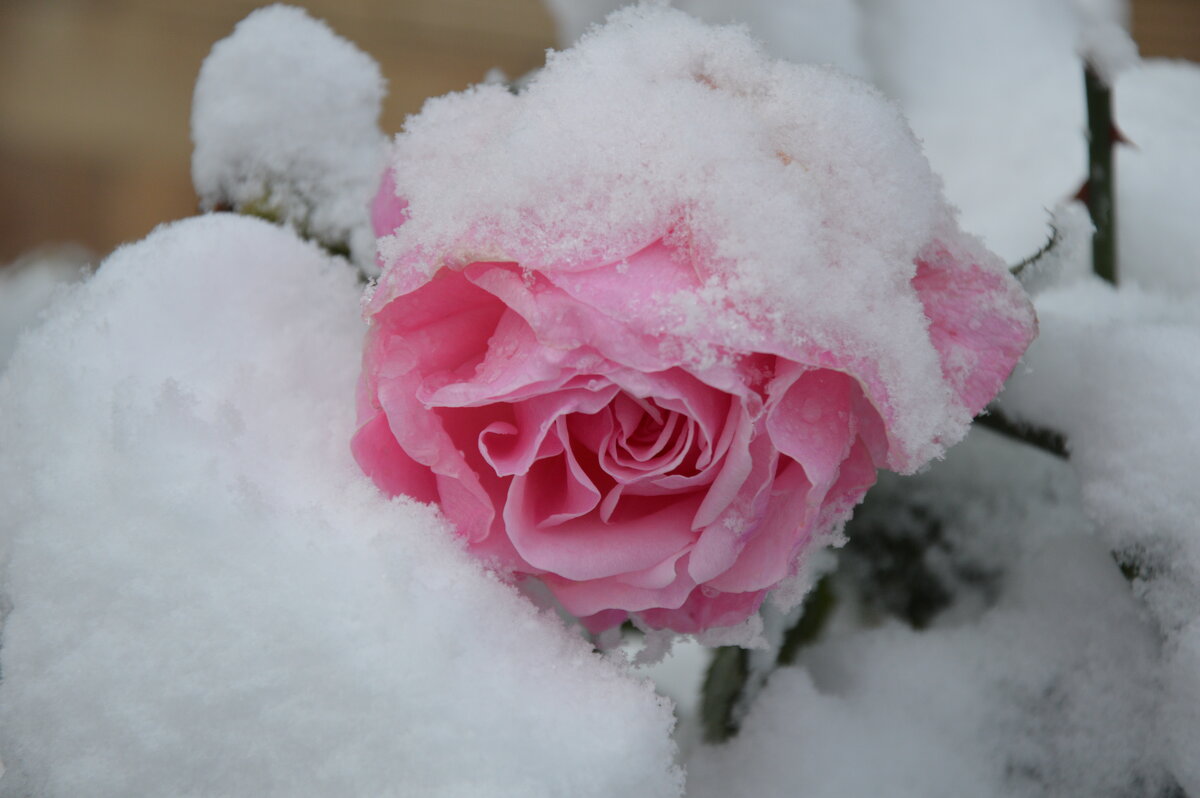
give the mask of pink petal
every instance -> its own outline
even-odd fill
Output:
[[[534,397],[512,404],[516,423],[487,427],[480,433],[478,446],[484,457],[499,476],[525,474],[537,458],[561,451],[561,443],[544,452],[541,448],[550,429],[567,415],[576,413],[588,419],[603,409],[617,392],[617,387],[610,385],[604,390],[593,391],[573,388]]]
[[[371,204],[371,218],[373,230],[377,238],[393,234],[407,219],[407,201],[397,195],[397,189],[392,168],[389,166],[384,172],[377,192]],[[385,265],[380,261],[381,268]]]
[[[973,415],[983,409],[999,391],[1021,356],[1036,335],[1036,318],[1027,295],[1006,271],[986,269],[974,262],[955,256],[942,244],[934,243],[917,258],[917,273],[912,281],[930,321],[930,337],[941,358],[944,376],[957,392],[969,412]]]
[[[434,476],[429,468],[413,460],[398,444],[388,425],[387,417],[379,412],[359,427],[351,443],[351,450],[360,467],[387,496],[407,495],[419,501],[427,503],[437,501],[438,495]]]
[[[698,583],[703,584],[728,570],[734,563],[746,544],[747,539],[755,533],[767,511],[778,466],[779,453],[765,434],[754,437],[749,446],[752,468],[735,499],[715,521],[704,528],[692,552],[689,565],[690,576]]]
[[[877,471],[868,447],[861,437],[854,445],[839,470],[838,478],[824,498],[821,510],[821,516],[817,523],[817,529],[830,529],[847,519],[853,509],[863,498],[867,491],[876,481]]]
[[[745,620],[756,612],[766,596],[766,591],[755,591],[739,593],[713,592],[702,587],[693,591],[686,601],[677,608],[655,608],[639,613],[639,617],[652,628],[667,629],[686,634],[699,632],[707,629],[732,626]]]
[[[687,259],[659,240],[621,261],[601,265],[587,270],[566,272],[554,271],[548,278],[569,296],[607,317],[629,323],[635,327],[645,327],[647,319],[663,319],[663,300],[682,291],[694,292],[701,285],[700,280]]]
[[[676,578],[663,588],[640,587],[623,582],[619,577],[596,578],[584,581],[577,581],[551,573],[544,574],[540,578],[569,613],[581,618],[610,610],[637,612],[653,608],[677,608],[685,602],[696,586],[686,574],[686,556],[679,558],[675,564]]]
[[[378,401],[386,414],[388,426],[398,444],[413,461],[430,469],[436,477],[439,499],[447,516],[458,525],[460,533],[473,541],[489,535],[495,514],[492,503],[476,472],[465,460],[462,451],[449,434],[440,415],[430,411],[415,400],[410,378],[416,375],[403,375],[380,383]]]
[[[569,580],[589,580],[641,571],[654,566],[690,547],[695,538],[691,528],[691,520],[701,500],[699,496],[690,495],[665,503],[658,501],[651,512],[613,520],[611,524],[603,522],[595,512],[548,527],[543,526],[535,493],[543,489],[535,481],[532,469],[529,479],[514,478],[503,515],[508,534],[516,549],[524,559],[536,567]]]
[[[539,342],[549,349],[584,355],[590,353],[596,361],[609,360],[642,372],[662,371],[676,364],[662,350],[664,341],[658,336],[648,334],[603,314],[573,298],[555,286],[543,275],[536,272],[526,275],[514,264],[473,264],[464,272],[476,285],[494,295],[523,318],[537,332]],[[575,364],[579,372],[594,371],[585,360]]]
[[[746,538],[747,542],[732,567],[705,583],[706,587],[725,592],[742,592],[770,588],[789,575],[797,550],[811,539],[819,507],[820,498],[810,495],[811,487],[801,466],[793,461],[789,461],[780,468],[771,488],[768,506],[758,526]]]
[[[423,381],[432,379],[435,383],[455,381],[460,375],[473,373],[488,351],[488,343],[505,311],[504,306],[492,296],[471,284],[460,273],[444,270],[439,275],[416,291],[396,299],[374,317],[377,328],[366,356],[365,370],[380,378],[410,371],[416,371]]]
[[[510,484],[504,517],[508,523],[510,508],[513,517],[519,517],[523,524],[531,528],[550,529],[589,513],[599,504],[600,492],[580,466],[571,449],[569,441],[565,440],[565,427],[563,419],[559,418],[555,426],[556,437],[560,439],[561,455],[535,461],[526,474],[517,475]]]
[[[531,395],[535,396],[555,391],[574,376],[566,352],[548,349],[540,343],[527,322],[514,312],[506,309],[491,330],[482,355],[471,370],[461,369],[448,379],[428,383],[421,396],[421,400],[431,405],[454,407],[515,400]]]
[[[593,634],[598,634],[609,629],[619,626],[625,622],[629,616],[628,611],[614,610],[607,610],[583,617],[578,619],[587,630]]]
[[[860,390],[856,382],[844,374],[826,369],[807,369],[796,364],[782,362],[775,379],[769,387],[767,429],[776,447],[804,467],[810,483],[817,485],[828,485],[832,483],[855,438],[857,424],[853,412],[853,395]]]

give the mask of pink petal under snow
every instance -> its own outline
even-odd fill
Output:
[[[382,176],[379,188],[371,203],[371,218],[373,230],[377,238],[390,235],[406,221],[408,204],[406,200],[398,196],[393,172],[389,165]],[[380,267],[387,266],[380,260]]]
[[[917,258],[917,273],[912,282],[930,320],[930,337],[941,358],[944,376],[955,390],[970,414],[977,414],[994,398],[1037,332],[1036,318],[1029,298],[1009,274],[995,269],[987,269],[960,254],[953,254],[944,244],[934,243]]]
[[[857,422],[853,414],[853,396],[861,392],[857,382],[844,374],[826,369],[809,369],[790,363],[781,363],[775,379],[769,387],[767,429],[777,448],[802,466],[812,484],[832,484],[856,437]]]

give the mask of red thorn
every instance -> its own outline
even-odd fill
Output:
[[[1110,129],[1109,133],[1111,139],[1114,144],[1120,144],[1133,147],[1134,149],[1138,149],[1136,145],[1127,137],[1114,122],[1110,124]]]

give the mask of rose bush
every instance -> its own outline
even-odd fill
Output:
[[[700,367],[682,355],[690,342],[660,328],[651,293],[696,291],[701,283],[693,264],[661,239],[624,259],[579,271],[524,271],[518,262],[481,261],[413,277],[413,288],[368,306],[373,325],[365,354],[354,455],[383,491],[438,503],[474,551],[508,572],[539,578],[566,608],[595,632],[618,624],[633,612],[648,626],[690,632],[735,624],[757,610],[766,592],[791,574],[808,545],[844,520],[883,467],[912,468],[890,441],[887,389],[859,359],[831,351],[814,351],[790,340],[765,338],[753,352],[728,349],[718,362]],[[963,405],[974,414],[994,395],[1032,337],[1029,308],[1007,275],[956,260],[942,244],[933,241],[921,255],[912,284],[928,315],[930,338]],[[376,202],[374,216],[383,231],[404,219],[389,179]]]

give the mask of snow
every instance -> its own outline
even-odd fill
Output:
[[[1079,57],[1092,68],[1104,84],[1110,87],[1114,85],[1120,74],[1138,63],[1138,50],[1127,29],[1127,22],[1117,9],[1112,8],[1110,3],[1093,0],[1076,0],[1075,4],[1080,18],[1080,31],[1077,49]]]
[[[15,348],[21,335],[39,324],[43,314],[52,303],[62,288],[81,278],[91,256],[83,248],[71,245],[62,245],[41,248],[28,253],[12,263],[0,269],[0,371],[2,371]]]
[[[203,64],[196,85],[192,110],[193,179],[204,209],[231,206],[284,221],[333,249],[347,250],[360,269],[374,274],[374,243],[367,209],[381,178],[386,141],[378,125],[385,85],[376,61],[299,8],[277,5],[255,11],[238,24],[230,36],[216,44]]]
[[[1192,794],[1200,785],[1196,753],[1200,748],[1200,729],[1193,699],[1200,691],[1200,669],[1194,655],[1200,634],[1200,537],[1197,532],[1200,503],[1191,477],[1200,466],[1200,429],[1194,421],[1194,399],[1200,390],[1200,304],[1194,296],[1170,296],[1147,293],[1133,285],[1115,289],[1094,279],[1044,293],[1039,299],[1043,335],[1027,355],[1028,371],[1012,381],[1004,403],[1017,417],[1064,431],[1070,443],[1071,460],[1081,479],[1084,505],[1106,543],[1135,575],[1131,590],[1147,607],[1165,643],[1163,655],[1171,675],[1164,677],[1172,703],[1192,715],[1171,737],[1191,743],[1172,763],[1176,776]]]
[[[1121,74],[1114,91],[1118,124],[1133,132],[1137,146],[1117,150],[1122,284],[1116,289],[1087,276],[1069,281],[1037,297],[1042,333],[1002,400],[1017,417],[1064,431],[1070,443],[1071,461],[1081,480],[1084,507],[1106,543],[1134,574],[1132,587],[1163,639],[1163,680],[1169,700],[1163,713],[1164,736],[1172,747],[1170,767],[1189,795],[1200,791],[1200,715],[1196,698],[1200,693],[1200,544],[1196,521],[1200,507],[1191,477],[1200,467],[1200,433],[1193,406],[1200,384],[1200,284],[1197,280],[1200,246],[1190,209],[1200,200],[1194,177],[1200,165],[1193,142],[1200,131],[1200,103],[1187,99],[1200,96],[1200,67],[1181,63],[1152,62]]]
[[[677,796],[680,776],[672,767],[671,710],[650,688],[493,577],[462,552],[440,518],[429,507],[384,499],[354,465],[348,450],[362,332],[354,275],[289,232],[257,220],[220,214],[175,223],[110,256],[91,279],[57,302],[52,317],[23,339],[0,383],[0,547],[5,608],[0,690],[0,756],[7,768],[0,791],[21,796],[216,795]]]

